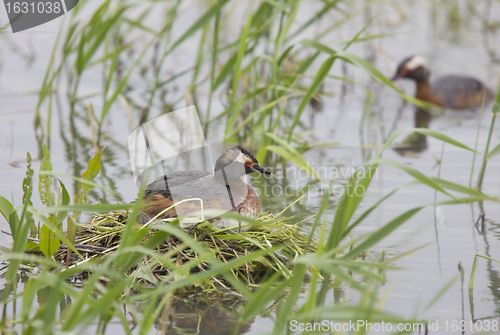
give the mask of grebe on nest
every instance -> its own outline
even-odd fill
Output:
[[[143,202],[147,203],[141,214],[141,223],[145,224],[154,218],[159,220],[169,218],[177,218],[178,212],[182,216],[200,212],[200,201],[190,201],[179,203],[183,199],[202,198],[204,210],[220,210],[234,212],[254,219],[260,215],[260,200],[252,187],[241,180],[244,175],[256,172],[271,174],[268,170],[261,167],[255,157],[247,151],[236,145],[229,145],[215,163],[214,173],[209,173],[197,171],[180,171],[158,178],[147,186]],[[241,223],[233,219],[215,217],[209,220],[217,228],[227,228],[237,225],[241,230]],[[174,205],[176,206],[166,211],[164,210]]]

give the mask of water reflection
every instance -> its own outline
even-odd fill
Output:
[[[147,55],[127,82],[117,105],[120,113],[115,115],[112,109],[106,122],[98,125],[101,97],[93,98],[84,90],[76,97],[68,97],[71,103],[61,103],[59,99],[63,94],[53,94],[59,115],[58,122],[53,122],[52,143],[54,147],[54,159],[68,164],[67,174],[81,175],[97,146],[108,145],[102,156],[102,169],[96,182],[107,186],[113,190],[124,192],[124,202],[133,200],[128,192],[135,196],[136,190],[131,187],[131,192],[123,186],[125,178],[131,179],[127,151],[120,133],[127,135],[129,128],[135,128],[146,105],[152,110],[149,119],[178,107],[183,100],[184,89],[191,81],[192,67],[185,66],[184,57],[173,59],[169,68],[165,68],[159,82],[152,88],[157,70],[161,49],[157,44],[152,53]],[[470,40],[475,39],[481,43],[491,63],[500,62],[498,44],[499,21],[492,0],[481,2],[468,0],[463,2],[439,2],[422,8],[419,3],[392,2],[386,11],[380,11],[382,20],[375,20],[375,29],[368,27],[366,36],[394,31],[398,36],[365,41],[363,46],[370,46],[364,57],[380,67],[387,58],[398,57],[410,49],[428,54],[437,71],[445,71],[448,62],[460,63],[471,72],[493,67],[480,58],[471,65],[467,64],[466,57],[481,55],[481,50]],[[276,213],[318,184],[316,180],[311,180],[297,186],[289,178],[273,179],[254,178],[253,185],[260,190],[264,209]],[[341,130],[345,127],[351,134],[358,124],[345,122],[351,113],[353,120],[359,120],[361,113],[358,103],[362,103],[363,97],[356,94],[357,85],[350,81],[342,81],[338,90],[331,85],[325,85],[325,93],[331,93],[345,104],[344,119],[338,118],[328,126],[337,129],[334,140],[351,145],[349,134],[345,136]],[[213,309],[206,304],[198,311],[188,312],[190,307],[179,307],[179,316],[171,316],[174,323],[170,329],[177,332],[175,325],[183,325],[196,320],[208,329],[210,323],[224,322],[209,315],[222,316],[228,312],[227,308]],[[116,70],[116,83],[121,81],[142,48],[140,39],[135,36],[133,47],[127,48],[128,41],[125,37],[116,44],[126,51],[118,54]],[[421,153],[428,148],[426,135],[415,133],[407,137],[396,151],[403,155],[419,155],[419,162],[427,163]],[[352,36],[351,32],[357,31],[378,11],[380,3],[368,4],[363,2],[364,21],[354,20],[356,26],[347,26],[340,37],[335,36],[324,43],[335,42]],[[322,193],[317,191],[315,198],[311,197],[309,201],[300,201],[287,211],[286,216],[309,217],[315,213]],[[488,287],[493,293],[484,295],[496,305],[495,314],[500,314],[499,276],[492,261],[488,261]],[[429,113],[416,108],[413,122],[415,127],[429,128],[432,118]],[[380,138],[375,135],[377,124],[368,118],[369,128],[362,140],[367,143],[366,147],[380,143]],[[197,93],[195,84],[187,94],[198,105],[206,106],[206,97],[202,94],[206,87],[200,87]],[[341,62],[341,76],[361,81],[359,70]],[[373,93],[373,101],[374,109],[391,102],[381,97],[380,90],[370,82],[368,86]],[[492,251],[485,235],[483,243],[473,252],[496,256],[494,250],[497,240],[491,241]],[[91,202],[114,202],[106,192],[94,189],[89,196]],[[325,100],[325,114],[341,115],[332,99]],[[449,234],[442,234],[442,241],[437,241],[438,251],[442,244],[444,259],[450,244]],[[360,151],[352,150],[349,154],[355,158],[359,152],[364,162],[369,158],[371,149],[366,149],[362,144]],[[383,193],[393,179],[393,175],[384,177],[376,187]],[[326,153],[338,162],[346,152],[338,150]],[[108,77],[109,66],[105,66],[103,73],[89,73],[89,77]],[[493,222],[487,222],[494,235],[498,240],[498,226]],[[217,112],[225,99],[212,105],[212,118]],[[41,126],[35,131],[40,147],[43,141]],[[428,269],[428,264],[414,263],[415,271]],[[459,228],[454,229],[454,233],[469,241],[468,231],[461,234]],[[316,117],[315,127],[321,128],[322,115],[310,113]],[[470,140],[475,129],[463,127],[464,132],[468,133],[466,140]],[[12,287],[5,287],[0,293],[3,298],[12,292]],[[335,288],[333,301],[338,302],[340,298],[340,288]],[[414,200],[398,200],[398,208]],[[369,222],[374,225],[383,222],[382,216]],[[337,197],[331,197],[331,208],[336,208]],[[295,190],[277,195],[273,190]],[[247,116],[249,110],[245,104],[241,115]],[[491,71],[488,75],[496,81],[497,72]],[[92,112],[87,102],[93,103],[97,116]],[[459,166],[455,168],[464,174],[470,172]],[[475,32],[478,26],[481,31],[482,41]],[[48,295],[42,292],[38,297],[43,300]],[[275,166],[284,162],[273,159]],[[396,214],[386,209],[386,216]],[[461,157],[451,163],[459,165]],[[490,181],[494,186],[497,182],[493,177]],[[457,45],[469,47],[457,50]],[[442,231],[444,224],[435,229]],[[261,102],[257,101],[256,108],[260,107]],[[427,254],[424,259],[435,256]],[[37,119],[39,125],[46,124]],[[391,30],[391,24],[398,26]],[[413,34],[404,35],[407,30]],[[213,128],[210,135],[216,135]],[[194,327],[184,329],[195,331]],[[438,276],[447,276],[439,272]],[[81,87],[85,88],[83,79]],[[304,85],[310,83],[305,79]],[[324,142],[332,140],[328,137]],[[473,256],[470,252],[466,257]],[[359,53],[359,49],[352,52]],[[231,40],[227,35],[225,39]]]
[[[485,259],[476,255],[476,262],[481,263],[486,262],[486,271],[489,285],[487,286],[491,292],[492,300],[496,307],[492,315],[487,315],[477,318],[475,314],[474,293],[474,289],[470,290],[468,295],[469,301],[469,309],[472,321],[477,323],[479,321],[482,325],[494,320],[500,316],[500,272],[494,268],[496,263],[492,260],[497,255],[491,255],[491,244],[488,239],[488,235],[484,231],[481,235],[484,241],[485,249],[484,256],[485,256],[491,259]],[[494,222],[490,220],[486,220],[491,227],[488,231],[492,232],[494,236],[497,240],[500,236],[500,224]],[[484,293],[476,289],[476,294],[482,297]],[[481,280],[476,276],[475,281]]]
[[[427,136],[421,133],[413,132],[404,139],[402,143],[397,146],[394,150],[402,156],[413,156],[427,149]],[[417,107],[414,112],[414,128],[423,128],[428,129],[432,118],[431,114]]]
[[[238,311],[243,309],[244,300],[236,297],[231,297],[223,299],[212,300],[208,302],[195,299],[191,297],[187,299],[178,299],[176,298],[169,309],[165,309],[157,323],[156,328],[162,333],[171,335],[184,335],[188,334],[197,335],[207,335],[211,334],[226,335],[234,335],[236,330],[238,334],[245,334],[250,330],[255,318],[239,326],[239,316]]]
[[[489,259],[484,259],[478,258],[478,262],[486,262],[486,266],[485,269],[487,273],[488,282],[487,286],[491,293],[492,300],[496,307],[494,311],[494,315],[486,315],[487,319],[500,316],[500,272],[495,268],[497,263]],[[500,236],[500,224],[494,222],[490,220],[486,220],[488,225],[490,234],[482,234],[485,246],[484,255],[490,258],[498,260],[498,255],[492,253],[492,244],[498,243]],[[472,294],[470,300],[470,307],[471,317],[474,321],[474,305],[473,301],[474,297]],[[489,241],[490,237],[494,237],[493,242]]]
[[[500,63],[500,55],[499,57],[500,50],[498,50],[498,43],[494,40],[495,34],[497,34],[500,27],[500,21],[490,19],[492,11],[492,7],[493,1],[489,0],[485,2],[485,7],[483,13],[479,15],[481,16],[482,31],[481,31],[483,47],[492,63]],[[471,6],[469,7],[473,8],[476,6]]]

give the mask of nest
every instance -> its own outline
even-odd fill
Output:
[[[308,237],[300,232],[299,223],[293,224],[287,223],[290,219],[279,218],[280,214],[276,215],[269,214],[262,214],[258,220],[261,224],[256,226],[250,231],[238,234],[233,230],[226,229],[222,230],[214,227],[208,222],[184,230],[195,239],[206,249],[212,251],[214,256],[221,262],[226,263],[233,259],[245,256],[260,250],[276,247],[274,251],[262,257],[257,257],[232,270],[233,274],[240,281],[249,286],[256,286],[264,279],[279,271],[284,279],[292,275],[291,259],[304,254],[306,249],[312,252],[316,250],[316,244],[312,242],[306,247]],[[124,230],[128,212],[115,212],[110,214],[95,215],[91,223],[81,225],[76,233],[75,247],[83,257],[79,257],[73,253],[68,254],[68,248],[59,249],[54,256],[56,260],[69,266],[78,264],[89,259],[104,259],[115,252],[119,245],[121,235]],[[211,267],[207,262],[198,258],[198,254],[191,247],[172,234],[158,246],[156,251],[164,255],[168,255],[171,264],[180,265],[193,261],[196,266],[191,269],[191,273],[208,271]],[[130,270],[129,274],[148,284],[153,284],[157,280],[162,280],[171,274],[172,269],[162,263],[156,261],[149,257],[144,257],[139,264]],[[213,288],[217,290],[222,288],[230,290],[230,285],[221,275],[215,275],[205,282],[204,289]],[[143,225],[137,224],[136,228],[140,229]],[[84,277],[89,274],[79,274]],[[144,268],[148,269],[145,273]]]

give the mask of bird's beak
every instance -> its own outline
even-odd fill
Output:
[[[391,81],[394,81],[400,78],[401,78],[399,74],[396,73],[391,79]]]
[[[269,171],[260,166],[256,166],[258,167],[253,167],[255,170],[261,173],[271,175],[273,174]]]

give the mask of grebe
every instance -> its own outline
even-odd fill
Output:
[[[415,98],[430,102],[443,107],[455,109],[464,109],[482,106],[483,99],[487,102],[494,97],[493,91],[480,81],[473,77],[457,75],[450,75],[441,77],[429,84],[430,71],[426,64],[425,59],[420,56],[412,56],[405,59],[398,65],[396,73],[392,80],[403,78],[413,79],[416,83],[416,91]]]
[[[161,214],[156,219],[176,218],[179,212],[182,216],[201,211],[200,202],[190,201],[178,204],[183,199],[201,198],[203,202],[203,210],[215,209],[235,212],[248,217],[255,218],[260,215],[260,201],[258,196],[251,186],[240,179],[245,175],[255,172],[270,174],[272,173],[261,167],[255,157],[247,151],[236,145],[230,145],[223,152],[221,156],[217,159],[213,173],[209,173],[197,171],[178,171],[166,176],[160,177],[147,186],[143,202],[149,204],[141,211],[141,223],[145,224],[167,208],[177,203],[177,205]],[[217,217],[209,220],[213,225],[219,228],[227,228],[238,225],[238,231],[241,231],[241,223],[233,219],[221,218]]]

